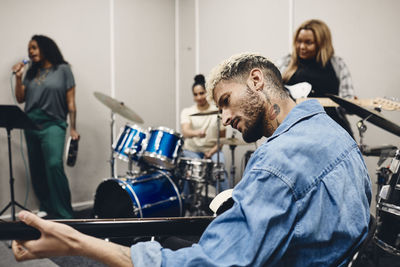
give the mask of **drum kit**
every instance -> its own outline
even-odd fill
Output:
[[[220,162],[215,163],[209,159],[198,159],[181,157],[181,152],[184,141],[182,134],[164,126],[144,130],[136,124],[127,123],[120,131],[115,140],[112,135],[111,168],[111,178],[106,179],[100,183],[96,190],[94,204],[94,214],[96,218],[129,218],[136,217],[140,218],[159,217],[178,217],[188,215],[207,215],[212,212],[207,209],[209,201],[208,185],[214,185],[220,178],[224,168]],[[111,128],[114,124],[114,112],[129,120],[139,123],[144,123],[140,117],[121,102],[99,92],[94,92],[95,97],[112,111],[112,116]],[[114,158],[128,163],[128,171],[122,176],[114,175]],[[185,187],[189,187],[189,193],[183,193]]]

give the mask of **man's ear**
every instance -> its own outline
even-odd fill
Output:
[[[260,68],[255,68],[250,71],[249,76],[247,80],[247,85],[252,89],[256,91],[262,91],[264,87],[264,78],[263,73]]]

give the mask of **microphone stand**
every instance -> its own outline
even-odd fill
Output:
[[[116,178],[115,173],[114,166],[115,164],[114,151],[112,146],[114,141],[114,135],[113,131],[115,119],[114,118],[114,112],[111,112],[111,120],[110,127],[111,145],[111,151],[110,160],[111,176],[112,178]]]
[[[0,127],[6,128],[7,134],[8,149],[9,169],[9,175],[10,193],[11,199],[9,203],[0,211],[1,216],[7,209],[11,207],[11,216],[13,221],[17,220],[16,219],[15,212],[17,207],[27,210],[24,206],[15,201],[14,184],[14,180],[12,164],[11,136],[11,129],[31,129],[38,130],[39,128],[34,122],[30,120],[28,116],[17,106],[9,105],[0,105]]]
[[[14,185],[14,181],[12,165],[11,145],[11,136],[10,134],[11,128],[6,128],[7,132],[8,147],[9,161],[9,171],[10,175],[9,179],[10,189],[11,201],[0,211],[0,215],[2,215],[10,206],[11,208],[11,212],[12,220],[16,222],[15,211],[15,206],[16,206],[22,209],[27,210],[27,209],[16,201],[15,202]]]

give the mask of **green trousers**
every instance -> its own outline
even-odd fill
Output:
[[[68,181],[64,171],[63,158],[67,123],[64,121],[57,120],[38,109],[27,114],[34,122],[43,128],[39,130],[25,130],[25,135],[27,146],[32,185],[35,193],[40,203],[40,210],[46,211],[51,217],[56,218],[68,219],[73,218],[73,212],[71,204],[71,196]]]

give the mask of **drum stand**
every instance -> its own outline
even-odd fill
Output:
[[[220,193],[220,189],[221,175],[223,173],[225,173],[224,169],[221,163],[220,162],[219,151],[220,153],[220,143],[221,145],[220,136],[220,122],[221,118],[218,114],[217,119],[218,134],[217,137],[217,163],[215,172],[216,182],[217,180],[216,189],[216,194]],[[231,174],[232,172],[234,173],[236,171],[233,171],[231,166]],[[233,168],[235,168],[234,165]],[[233,183],[232,186],[233,188]]]
[[[236,145],[232,144],[228,146],[230,147],[231,152],[231,161],[230,178],[230,188],[232,188],[234,187],[235,173],[236,169],[235,162],[235,151]],[[235,138],[235,135],[233,131],[232,134],[232,138]]]
[[[137,151],[130,151],[126,154],[128,154],[128,169],[127,173],[128,177],[135,177],[142,172],[140,170],[138,171],[135,167],[135,170],[134,171],[133,166],[138,167],[137,161],[134,165],[133,162],[134,162],[133,159],[134,156],[137,155]]]
[[[221,118],[218,114],[217,117],[217,161],[216,180],[216,195],[220,193],[220,188],[221,174],[222,172],[220,171],[223,171],[220,165],[220,153],[219,155],[220,149],[220,122]],[[208,198],[208,183],[206,183],[206,198]]]
[[[381,167],[383,168],[378,169],[376,175],[377,173],[377,192],[375,198],[376,203],[375,208],[375,215],[378,220],[379,215],[378,202],[379,202],[380,194],[382,187],[387,184],[388,181],[391,174],[391,173],[390,169],[386,167]]]
[[[208,183],[206,180],[204,183],[198,182],[188,181],[189,191],[194,193],[188,198],[191,198],[191,203],[192,209],[191,216],[204,216],[208,215],[205,208],[208,204]],[[205,187],[205,196],[202,196],[203,187]]]
[[[114,151],[112,147],[114,140],[114,133],[113,128],[114,130],[114,125],[115,119],[114,112],[111,112],[110,132],[111,140],[111,153],[109,162],[110,162],[111,177],[114,178],[116,178],[115,174],[115,170],[114,168],[115,164]]]
[[[382,167],[376,172],[378,178],[377,181],[378,188],[377,186],[377,192],[375,198],[376,203],[378,203],[379,197],[379,193],[381,189],[382,186],[385,185],[388,179],[388,168]],[[367,127],[363,122],[369,118],[368,116],[366,119],[361,120],[357,122],[357,127],[359,134],[359,148],[364,156],[369,149],[363,142],[364,135],[365,131],[366,133]],[[378,209],[376,204],[375,215],[377,219],[378,217]]]
[[[359,134],[360,139],[359,142],[360,143],[359,147],[361,151],[362,152],[365,147],[365,145],[363,143],[364,133],[366,132],[367,128],[368,127],[364,124],[364,120],[361,120],[357,122],[357,127]]]
[[[220,191],[221,174],[225,172],[220,161],[220,123],[221,117],[217,114],[217,157],[216,164],[213,171],[210,175],[211,175],[211,179],[207,179],[203,182],[192,181],[188,181],[189,187],[189,191],[194,193],[190,196],[192,202],[191,206],[195,212],[190,215],[194,216],[202,216],[207,215],[207,209],[209,202],[209,194],[208,185],[211,183],[208,181],[213,181],[215,176],[216,188],[216,196]],[[204,196],[201,195],[204,189]]]

